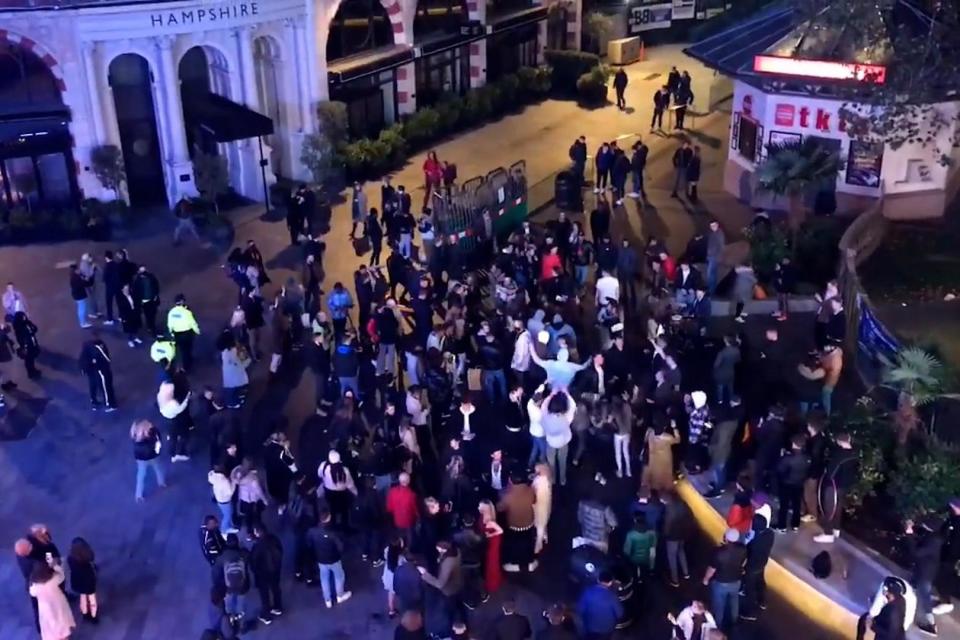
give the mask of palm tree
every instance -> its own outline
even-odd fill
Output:
[[[916,408],[930,403],[941,397],[957,397],[953,394],[944,393],[948,372],[939,360],[919,347],[911,347],[898,351],[895,362],[888,362],[883,372],[882,379],[883,383],[899,392],[897,410],[894,419],[897,429],[898,442],[905,444],[913,430],[923,423]]]
[[[790,200],[788,219],[792,230],[796,231],[805,219],[804,196],[812,191],[830,186],[834,183],[841,168],[841,162],[838,153],[827,149],[816,139],[808,137],[801,142],[790,142],[767,145],[767,156],[758,167],[756,173],[760,190],[771,193],[778,197],[787,196]]]

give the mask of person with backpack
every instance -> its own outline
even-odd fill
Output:
[[[253,526],[252,533],[253,543],[250,553],[250,562],[252,570],[260,596],[261,604],[261,611],[258,618],[265,625],[270,625],[274,618],[283,614],[281,589],[280,583],[283,554],[283,550],[280,538],[266,530],[263,524],[258,523]]]
[[[319,575],[325,604],[327,608],[332,608],[334,595],[338,605],[344,602],[352,596],[352,592],[344,590],[345,576],[342,563],[344,544],[342,538],[334,529],[330,510],[321,510],[319,518],[319,525],[309,530],[307,535],[319,568]],[[335,591],[331,591],[330,584],[331,577],[334,581]]]
[[[214,586],[219,586],[225,590],[224,609],[232,624],[238,624],[242,625],[246,616],[246,597],[250,589],[251,583],[249,555],[247,551],[241,548],[237,534],[232,533],[227,535],[225,549],[212,568],[212,575]]]

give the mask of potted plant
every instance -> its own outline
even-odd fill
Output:
[[[317,104],[318,132],[306,136],[302,144],[300,159],[310,172],[315,183],[323,186],[332,193],[341,191],[344,184],[342,149],[349,139],[349,128],[346,104],[335,101],[328,101]]]
[[[615,29],[614,22],[612,17],[598,11],[591,11],[585,18],[583,27],[584,31],[588,36],[592,45],[596,48],[597,53],[602,57],[606,52],[607,43]]]
[[[767,145],[767,155],[757,168],[756,174],[759,190],[781,197],[789,197],[788,218],[791,230],[796,231],[806,218],[804,199],[805,195],[830,186],[835,182],[842,165],[839,154],[826,148],[813,137],[806,137],[800,142],[791,142]]]

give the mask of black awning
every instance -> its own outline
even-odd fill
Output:
[[[796,18],[793,8],[776,6],[760,12],[754,17],[739,23],[711,36],[684,49],[683,52],[707,66],[728,75],[737,76],[752,74],[754,57],[765,52],[788,35],[795,28]]]
[[[272,119],[217,94],[209,93],[199,98],[184,103],[184,110],[186,118],[191,125],[198,126],[213,137],[216,142],[228,142],[273,134],[274,130]]]
[[[393,45],[379,50],[371,50],[331,62],[328,66],[328,81],[332,84],[340,84],[392,70],[409,63],[415,59],[413,47]]]
[[[520,27],[539,22],[547,19],[548,9],[546,6],[538,6],[502,16],[491,17],[491,33],[498,33]]]

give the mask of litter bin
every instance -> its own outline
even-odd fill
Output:
[[[555,200],[556,206],[562,210],[573,211],[578,212],[583,211],[583,204],[581,188],[578,177],[571,170],[566,170],[558,173],[555,180]]]

